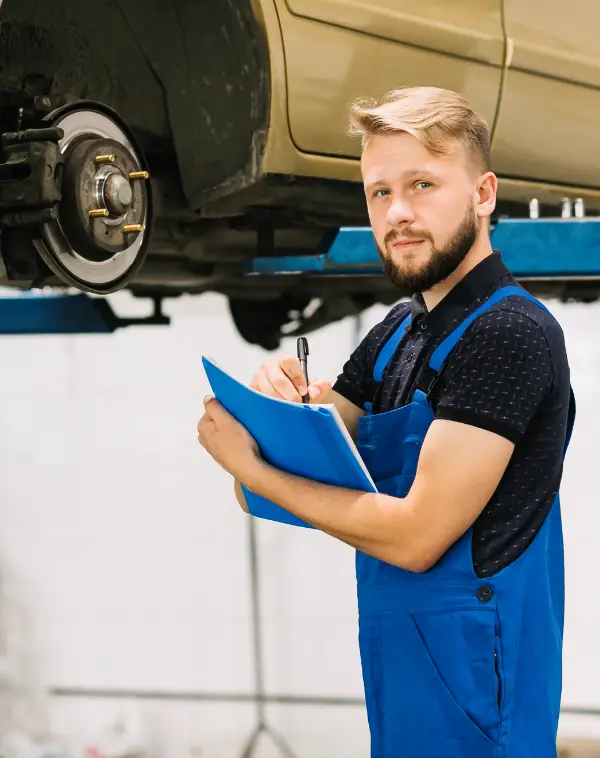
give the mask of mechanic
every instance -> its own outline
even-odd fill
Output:
[[[496,203],[497,179],[491,168],[488,125],[459,94],[435,88],[406,88],[390,93],[379,102],[356,102],[351,111],[352,132],[362,137],[361,169],[371,225],[386,275],[415,294],[410,303],[400,302],[367,335],[347,361],[333,387],[325,380],[310,381],[311,400],[336,404],[379,490],[376,494],[331,487],[279,471],[264,461],[249,433],[210,396],[198,426],[199,443],[234,477],[242,506],[240,483],[320,530],[356,548],[360,649],[373,758],[549,758],[555,755],[561,692],[564,578],[559,486],[575,410],[563,332],[553,316],[515,282],[490,240],[490,218]],[[306,389],[296,357],[266,362],[255,374],[251,385],[267,394],[299,402]]]

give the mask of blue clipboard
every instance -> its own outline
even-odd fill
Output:
[[[361,491],[376,492],[376,487],[337,410],[334,405],[295,403],[267,396],[240,382],[222,369],[210,358],[203,356],[202,362],[215,398],[246,428],[257,442],[262,456],[268,463],[281,470],[322,483]],[[280,506],[242,487],[249,511],[253,516],[290,525],[313,528]]]

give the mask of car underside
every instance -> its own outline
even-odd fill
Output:
[[[213,291],[227,296],[236,326],[244,339],[272,350],[286,331],[314,329],[378,303],[390,304],[404,295],[379,275],[323,277],[301,275],[248,276],[244,264],[255,258],[302,256],[325,252],[339,228],[369,225],[361,182],[265,171],[262,159],[268,140],[272,110],[268,45],[250,0],[222,0],[218,3],[150,0],[118,0],[98,5],[85,0],[4,0],[0,5],[0,131],[3,135],[0,162],[0,222],[1,284],[19,288],[70,287],[102,295],[126,288],[138,297],[162,298]],[[528,216],[528,203],[500,196],[497,215]],[[537,288],[539,292],[569,297],[569,282],[545,280]],[[585,297],[595,296],[595,289],[588,284]]]

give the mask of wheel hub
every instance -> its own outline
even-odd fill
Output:
[[[110,175],[105,179],[101,195],[105,205],[111,214],[115,216],[121,216],[127,213],[131,205],[133,197],[133,191],[128,179],[118,170],[112,171]]]
[[[58,144],[64,159],[62,181],[62,199],[59,205],[57,219],[42,225],[42,239],[35,242],[38,252],[52,271],[64,281],[78,288],[102,294],[119,290],[139,267],[144,257],[151,218],[150,186],[140,150],[117,117],[108,109],[89,110],[75,105],[47,117],[52,124],[63,129],[64,137]]]
[[[142,182],[128,178],[135,173],[137,167],[133,157],[125,147],[114,140],[83,137],[70,145],[66,152],[63,179],[63,200],[60,207],[59,221],[63,231],[80,257],[90,262],[107,262],[117,255],[127,253],[137,235],[143,233],[146,205]]]

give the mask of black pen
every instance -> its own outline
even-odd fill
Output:
[[[307,394],[302,397],[302,403],[308,403],[309,401],[308,387],[309,383],[307,367],[307,357],[309,353],[308,343],[306,337],[299,337],[297,340],[297,353],[306,382],[307,390]]]

